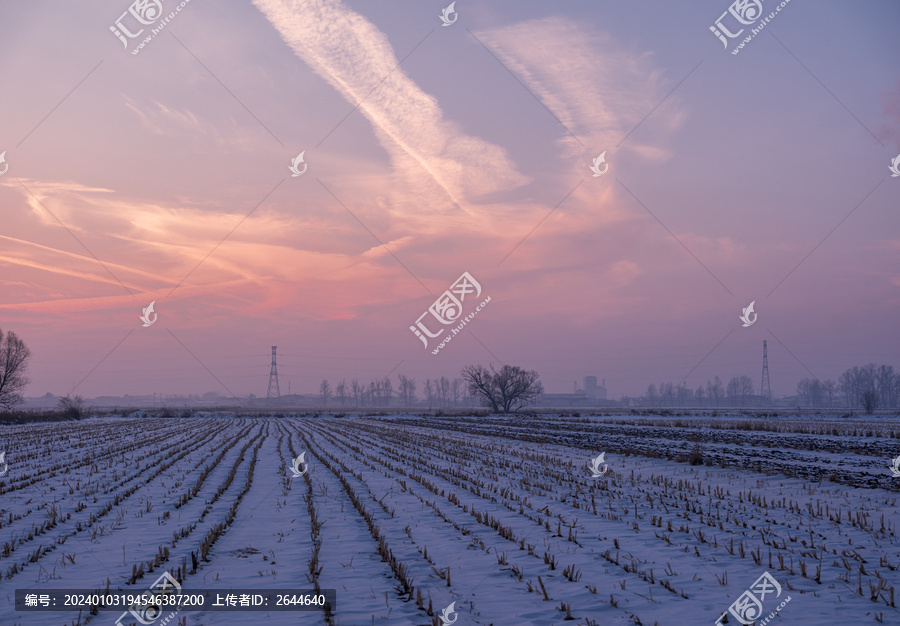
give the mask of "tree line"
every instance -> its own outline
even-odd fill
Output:
[[[461,370],[461,376],[450,379],[444,376],[434,379],[425,379],[423,387],[424,397],[421,401],[430,408],[473,407],[478,403],[496,412],[512,412],[535,402],[544,391],[536,371],[528,371],[516,366],[504,365],[498,370],[478,365],[470,365]],[[395,398],[392,380],[387,377],[361,385],[358,379],[351,379],[349,386],[344,378],[334,386],[326,378],[319,385],[319,395],[326,409],[332,399],[342,407],[391,407],[397,401],[396,406],[411,407],[420,404],[416,379],[400,374]]]
[[[348,383],[345,378],[334,385],[327,379],[322,380],[319,387],[319,395],[324,407],[333,406],[361,408],[366,407],[388,407],[392,406],[413,407],[421,402],[417,392],[417,379],[398,374],[396,393],[392,381],[388,377],[363,383],[355,378]],[[458,376],[452,380],[444,376],[436,379],[425,379],[423,387],[424,396],[423,401],[430,408],[439,408],[473,406],[473,399],[464,380]]]
[[[840,405],[848,407],[858,407],[870,413],[879,408],[896,408],[900,402],[900,373],[895,372],[893,366],[870,363],[864,366],[854,366],[845,370],[836,381],[828,380],[821,381],[816,378],[805,378],[798,382],[797,393],[808,407],[831,407]]]
[[[733,376],[726,384],[717,376],[694,389],[688,388],[686,384],[676,385],[666,382],[661,383],[658,387],[651,383],[648,387],[646,397],[650,406],[694,406],[707,404],[717,406],[721,404],[727,404],[737,406],[744,406],[754,394],[754,386],[752,380],[748,375]]]
[[[809,408],[860,408],[869,413],[877,409],[890,409],[900,407],[900,374],[890,365],[878,365],[871,363],[864,366],[854,366],[847,369],[839,376],[837,381],[831,379],[805,378],[797,382],[796,391],[800,404]],[[749,375],[733,376],[726,384],[717,376],[691,391],[685,384],[675,385],[666,382],[648,385],[646,395],[647,404],[654,407],[671,406],[745,406],[753,402],[759,402],[758,391]],[[629,398],[622,397],[627,405]]]

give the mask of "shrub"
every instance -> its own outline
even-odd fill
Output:
[[[71,397],[67,395],[67,396],[60,398],[58,405],[64,416],[73,419],[81,419],[84,415],[84,407],[83,398],[78,395]]]
[[[688,457],[688,461],[691,466],[703,465],[704,461],[702,451],[700,444],[696,444],[690,453]]]

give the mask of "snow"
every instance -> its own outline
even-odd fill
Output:
[[[15,612],[13,590],[61,588],[145,590],[164,570],[177,575],[185,589],[337,589],[337,606],[331,618],[319,613],[181,611],[176,618],[192,625],[259,622],[270,624],[440,624],[440,612],[453,601],[458,624],[563,624],[567,606],[575,624],[712,624],[767,570],[782,587],[780,595],[764,599],[764,616],[790,597],[777,619],[823,624],[900,623],[891,592],[900,583],[896,501],[900,478],[892,477],[891,458],[900,454],[900,418],[850,419],[809,415],[788,418],[729,416],[419,416],[399,413],[385,417],[249,418],[207,415],[186,418],[129,417],[3,427],[0,442],[10,468],[0,481],[0,624],[78,624],[78,612]],[[80,615],[81,624],[113,624],[121,612]],[[605,451],[606,475],[594,479],[588,466],[592,457]],[[303,477],[292,477],[291,461],[304,450],[308,469]],[[215,538],[195,572],[191,564],[208,535]],[[698,444],[704,464],[690,465],[686,459]],[[144,574],[132,583],[133,569],[143,564]],[[148,571],[161,549],[164,561]]]

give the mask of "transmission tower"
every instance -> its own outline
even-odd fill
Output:
[[[276,352],[278,346],[272,346],[272,356],[270,373],[267,394],[267,399],[276,399],[280,397],[280,392],[277,369]]]
[[[760,391],[760,395],[769,401],[771,401],[771,392],[767,353],[767,341],[763,340],[763,356],[762,375]]]

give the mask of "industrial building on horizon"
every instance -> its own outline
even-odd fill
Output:
[[[583,381],[583,386],[579,388],[577,381],[573,383],[574,389],[573,393],[543,393],[539,405],[545,407],[610,407],[619,406],[617,402],[608,400],[605,379],[598,385],[598,376],[584,376]]]

